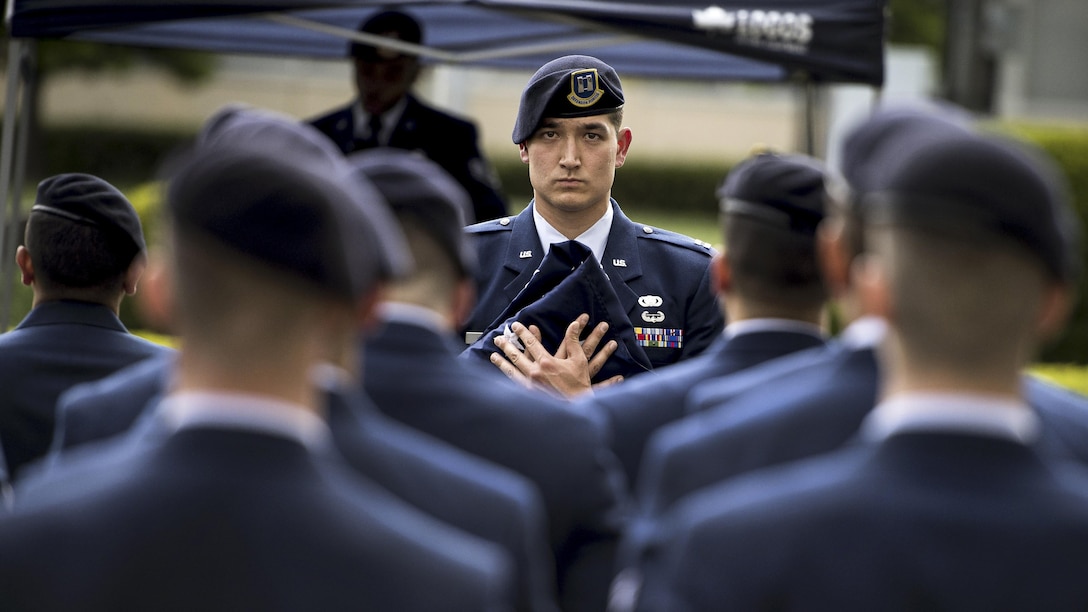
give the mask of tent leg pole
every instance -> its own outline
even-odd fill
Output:
[[[13,173],[18,164],[15,158],[17,119],[19,114],[27,110],[19,107],[19,90],[23,76],[22,71],[23,58],[27,48],[27,42],[21,39],[13,38],[9,40],[8,51],[7,82],[2,133],[0,137],[0,230],[0,287],[7,288],[0,291],[3,301],[0,305],[0,331],[6,330],[10,311],[10,293],[14,280],[6,263],[9,258],[8,251],[10,247],[8,237],[11,232],[8,228],[18,222],[9,211],[14,207],[8,204],[20,196],[12,191]]]
[[[18,243],[18,232],[22,215],[22,195],[26,177],[27,153],[30,136],[30,94],[37,76],[37,68],[35,60],[36,42],[32,40],[25,43],[23,60],[20,64],[22,84],[22,99],[16,125],[14,152],[14,171],[11,181],[11,192],[10,221],[5,229],[4,243],[10,252],[12,246]],[[0,278],[6,278],[10,280],[0,287],[0,329],[6,329],[11,320],[14,285],[15,262],[13,256],[0,258]]]
[[[803,98],[801,111],[802,119],[802,144],[801,148],[804,153],[811,156],[815,156],[816,142],[816,116],[818,101],[818,92],[817,85],[809,78],[801,85]]]

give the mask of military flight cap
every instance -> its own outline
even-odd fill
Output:
[[[206,237],[243,256],[298,278],[341,298],[354,299],[371,289],[389,270],[402,275],[412,264],[401,232],[379,192],[356,172],[342,155],[328,155],[321,147],[303,146],[314,138],[313,128],[272,114],[239,110],[247,116],[217,121],[214,137],[203,138],[176,169],[168,187],[167,209],[179,232]]]
[[[587,330],[602,322],[609,322],[609,328],[601,343],[616,340],[618,348],[593,378],[593,382],[600,382],[617,375],[628,377],[651,370],[653,365],[637,341],[633,326],[609,279],[589,248],[576,240],[551,245],[535,274],[485,333],[461,354],[462,358],[488,361],[495,350],[494,338],[506,334],[515,321],[527,326],[536,325],[541,331],[541,345],[554,354],[563,340],[568,324],[583,313],[590,315]]]
[[[1015,242],[1036,256],[1056,280],[1073,281],[1078,273],[1078,229],[1068,198],[1067,186],[1056,166],[1040,152],[1024,144],[990,135],[954,132],[946,132],[944,136],[917,147],[912,155],[894,168],[878,191],[866,195],[862,205],[866,222],[913,226],[966,238],[981,233]]]
[[[380,12],[362,22],[358,28],[359,32],[391,37],[401,41],[420,45],[423,37],[422,28],[419,22],[411,16],[401,11],[390,10]],[[389,49],[375,47],[361,42],[352,42],[349,47],[349,55],[362,60],[376,62],[396,59],[402,56],[399,52]]]
[[[141,223],[136,211],[127,198],[111,184],[100,178],[89,174],[67,173],[45,179],[38,186],[35,203],[31,209],[31,213],[45,214],[100,228],[107,236],[133,248],[133,255],[146,249]]]
[[[472,202],[464,188],[436,163],[418,154],[405,150],[385,147],[361,151],[350,156],[348,161],[377,188],[397,217],[411,217],[417,220],[450,257],[464,277],[470,276],[476,268],[476,253],[464,231],[466,215],[472,210]]]
[[[809,156],[771,153],[762,153],[743,160],[729,172],[717,193],[722,213],[742,215],[801,234],[814,235],[817,226],[824,217],[826,168],[819,162]]]
[[[595,57],[580,55],[569,55],[550,61],[539,69],[530,79],[522,94],[512,138],[515,144],[526,142],[545,118],[562,118],[581,117],[605,114],[621,108],[625,101],[619,77],[613,68]]]

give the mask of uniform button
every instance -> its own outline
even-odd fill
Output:
[[[499,220],[499,224],[503,226],[506,226],[510,224],[511,220],[509,217],[505,217]]]
[[[652,234],[654,231],[654,229],[648,225],[644,225],[642,229],[646,234]]]

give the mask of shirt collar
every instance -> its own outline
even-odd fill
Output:
[[[394,128],[398,123],[407,106],[408,96],[403,96],[393,106],[381,114],[382,129],[377,140],[380,144],[388,144]],[[352,107],[354,130],[353,136],[357,139],[366,139],[369,135],[369,122],[371,114],[364,110],[360,99]]]
[[[584,232],[574,239],[581,243],[591,250],[598,262],[602,262],[614,215],[613,208],[610,204],[601,218]],[[533,205],[533,216],[536,229],[541,245],[547,248],[553,244],[566,242],[570,240],[548,223]]]
[[[843,331],[840,337],[843,344],[849,348],[854,349],[874,348],[882,342],[887,333],[887,323],[884,319],[874,316],[863,316],[848,325]]]
[[[296,441],[313,450],[326,446],[331,438],[327,423],[305,407],[266,396],[216,391],[187,391],[168,395],[161,403],[158,410],[161,420],[171,432],[194,427],[210,427],[222,429],[235,429],[282,437]]]
[[[383,321],[404,323],[426,328],[444,334],[450,331],[446,318],[440,313],[432,309],[414,304],[390,301],[381,303],[379,307],[379,316]]]
[[[1039,421],[1033,410],[1024,402],[1001,396],[951,392],[947,393],[907,393],[895,396],[878,404],[862,423],[862,435],[870,440],[879,441],[899,433],[912,432],[939,432],[972,434],[1006,439],[1024,444],[1030,443],[1038,437]]]
[[[824,334],[820,327],[814,324],[796,320],[776,318],[755,318],[731,322],[726,325],[723,334],[727,339],[746,334],[764,332],[786,332],[807,334],[819,338],[823,338]]]

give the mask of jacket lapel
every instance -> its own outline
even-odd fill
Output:
[[[510,239],[504,259],[504,267],[513,278],[504,288],[504,294],[511,302],[530,280],[543,259],[544,252],[537,234],[533,216],[533,202],[529,206],[513,219]]]

